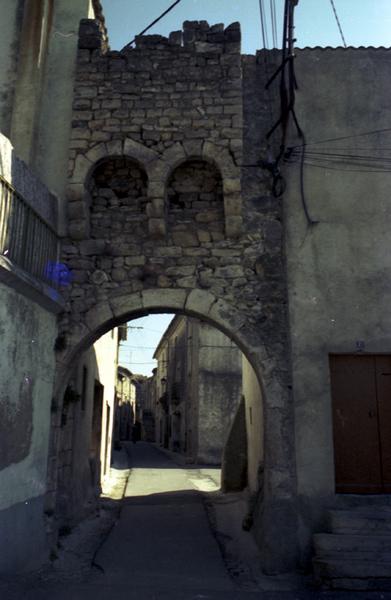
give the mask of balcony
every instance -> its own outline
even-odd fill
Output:
[[[27,167],[24,163],[15,156],[9,140],[0,134],[0,281],[29,297],[51,311],[58,312],[62,309],[63,301],[58,290],[63,281],[63,273],[59,262],[60,242],[57,232],[57,200]]]

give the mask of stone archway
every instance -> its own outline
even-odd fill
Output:
[[[80,354],[111,328],[128,320],[153,313],[172,312],[195,317],[206,322],[220,330],[233,340],[242,351],[254,369],[262,390],[265,428],[264,445],[264,468],[263,485],[259,499],[259,513],[254,514],[254,530],[261,548],[266,552],[265,567],[271,571],[285,570],[295,562],[296,552],[295,476],[293,459],[291,422],[286,407],[289,391],[276,377],[270,366],[267,347],[261,344],[256,345],[253,328],[248,323],[245,315],[228,302],[203,289],[168,289],[152,288],[133,293],[123,293],[98,303],[86,312],[83,322],[74,323],[67,337],[66,348],[58,353],[58,366],[56,388],[56,399],[60,401],[73,365]],[[56,447],[53,443],[50,465],[55,468]],[[53,471],[49,476],[51,490],[56,478]],[[283,545],[279,542],[281,534],[287,542]],[[53,441],[57,437],[54,430]]]

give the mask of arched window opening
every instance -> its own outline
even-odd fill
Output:
[[[126,232],[141,236],[146,234],[147,223],[146,209],[147,199],[147,188],[148,180],[144,169],[135,161],[125,157],[106,159],[97,166],[91,178],[90,186],[91,202],[90,208],[91,214],[91,238],[110,237],[110,231],[113,237]]]
[[[224,238],[224,210],[222,178],[217,168],[208,162],[198,159],[187,161],[176,168],[173,172],[168,183],[167,195],[168,205],[168,220],[170,232],[173,236],[187,231],[189,239],[189,246],[192,239],[194,244],[213,241],[218,241]]]

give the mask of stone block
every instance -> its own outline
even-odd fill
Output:
[[[197,236],[200,243],[207,243],[211,241],[211,236],[209,232],[204,230],[197,230]]]
[[[157,284],[159,287],[166,288],[171,287],[173,284],[171,280],[171,279],[164,275],[159,275],[157,280]]]
[[[224,194],[232,194],[239,193],[240,195],[241,189],[241,182],[239,177],[233,178],[226,177],[223,181],[223,186]]]
[[[97,94],[98,96],[98,91],[97,87],[84,85],[85,86],[77,86],[75,90],[75,100],[81,99],[91,99],[96,98]]]
[[[74,183],[84,183],[90,170],[92,166],[91,161],[87,159],[84,155],[79,154],[76,158],[75,162],[75,166],[73,172],[71,181]]]
[[[165,184],[164,180],[158,180],[154,179],[149,181],[148,186],[148,196],[152,198],[162,198],[164,197],[165,189]]]
[[[130,138],[126,138],[124,142],[124,154],[131,157],[136,159],[143,165],[150,163],[157,160],[159,156],[155,151],[140,143]]]
[[[127,278],[127,272],[124,268],[118,267],[117,268],[113,268],[111,272],[111,277],[113,281],[120,283],[126,280]]]
[[[195,265],[187,265],[183,266],[168,267],[165,271],[168,276],[178,277],[182,276],[186,276],[193,275],[195,271]]]
[[[182,248],[180,247],[171,246],[165,247],[163,246],[159,247],[155,246],[154,248],[154,252],[155,256],[160,257],[181,257],[182,255]]]
[[[183,231],[179,231],[172,234],[174,244],[177,246],[188,247],[199,246],[198,235],[197,237],[196,233]]]
[[[182,161],[186,159],[186,154],[182,144],[183,143],[177,142],[166,150],[163,155],[163,160],[164,160],[175,166]]]
[[[91,139],[92,141],[101,142],[109,141],[111,139],[111,135],[109,132],[101,131],[98,130],[93,132],[91,135]]]
[[[203,141],[201,140],[185,140],[183,143],[183,147],[187,158],[195,158],[202,157],[202,149]]]
[[[225,229],[227,237],[231,238],[235,238],[239,237],[242,233],[243,225],[243,220],[241,216],[227,216],[225,220]]]
[[[136,293],[130,294],[125,289],[122,293],[123,295],[115,297],[109,297],[109,303],[113,314],[117,319],[121,317],[122,318],[130,317],[132,313],[136,313],[141,314],[143,305],[142,302],[142,298],[140,293]]]
[[[240,265],[228,265],[226,266],[217,268],[215,271],[215,276],[217,277],[226,278],[230,278],[243,277],[244,275],[244,271],[242,266]]]
[[[69,224],[68,229],[68,233],[69,237],[73,240],[78,240],[76,241],[85,240],[89,235],[89,224],[84,220],[73,221]]]
[[[107,99],[102,101],[102,109],[120,109],[122,106],[122,102],[120,98],[110,98],[112,99]]]
[[[160,289],[144,290],[141,295],[144,309],[158,308],[164,310],[183,310],[186,303],[187,293],[185,290],[175,289],[168,289],[164,290]]]
[[[194,313],[197,315],[207,315],[209,312],[212,306],[216,301],[216,297],[212,294],[208,292],[201,290],[197,289],[193,289],[189,294],[187,298],[185,307],[187,311]]]
[[[218,325],[220,325],[223,331],[231,332],[235,332],[240,329],[246,320],[246,315],[235,308],[222,299],[218,299],[216,303],[213,304],[208,314],[209,317]]]
[[[107,148],[105,143],[101,143],[93,146],[85,155],[87,159],[93,163],[94,163],[103,158],[107,156],[108,153]]]
[[[151,237],[154,238],[164,237],[166,233],[166,227],[165,220],[161,218],[149,218],[148,221],[148,230]]]
[[[125,257],[125,265],[130,266],[141,266],[145,264],[146,260],[145,256],[139,256]]]
[[[99,329],[112,320],[114,316],[109,302],[102,302],[97,304],[87,312],[85,318],[85,322],[88,328],[93,332]]]
[[[104,240],[89,239],[81,242],[80,245],[80,251],[81,255],[86,256],[100,255],[104,254],[106,248],[106,244]]]
[[[69,220],[81,220],[87,218],[88,214],[85,202],[81,201],[74,202],[69,202],[67,206],[67,214]]]
[[[180,287],[185,288],[189,288],[193,289],[196,287],[197,283],[197,279],[196,277],[188,276],[190,277],[185,277],[177,279],[177,285]]]
[[[109,278],[106,272],[102,270],[98,269],[93,272],[90,276],[90,280],[94,285],[98,285],[99,286],[105,283],[109,280]]]
[[[67,189],[66,196],[68,201],[71,202],[77,202],[83,200],[84,197],[86,192],[84,184],[70,184]]]
[[[169,43],[172,45],[181,46],[182,44],[182,37],[183,35],[182,30],[178,30],[180,31],[175,31],[170,33],[169,38]]]
[[[235,195],[228,195],[224,197],[224,204],[225,214],[226,218],[229,217],[241,216],[242,207],[242,203],[241,196]]]
[[[108,153],[112,156],[122,156],[123,152],[123,144],[122,140],[113,140],[108,142],[107,141],[106,145]]]

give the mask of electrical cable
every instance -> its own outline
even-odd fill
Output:
[[[277,48],[277,28],[276,11],[275,0],[270,0],[270,8],[271,22],[272,32],[273,44],[273,48]]]
[[[344,47],[346,48],[347,46],[344,35],[342,29],[337,12],[334,4],[334,0],[330,0],[331,5],[334,13],[337,24],[343,43]]]
[[[175,6],[179,4],[182,0],[176,0],[173,4],[156,19],[145,28],[139,35],[135,37],[132,41],[125,45],[122,51],[127,49],[131,47],[135,42],[137,38],[137,37],[141,36],[149,30],[158,22],[172,10]]]
[[[363,137],[369,135],[374,135],[387,132],[391,132],[391,128],[383,128],[385,129],[372,130],[365,132],[360,133],[347,136],[343,136],[336,138],[329,138],[312,142],[306,142],[305,146],[307,146],[325,143],[331,142],[342,141],[350,139],[353,139],[357,137]],[[290,149],[300,148],[304,145],[299,143],[299,145],[291,146]]]
[[[264,6],[264,0],[259,0],[260,11],[261,23],[263,46],[267,50],[269,46],[268,40],[268,36],[267,27],[266,16]]]

